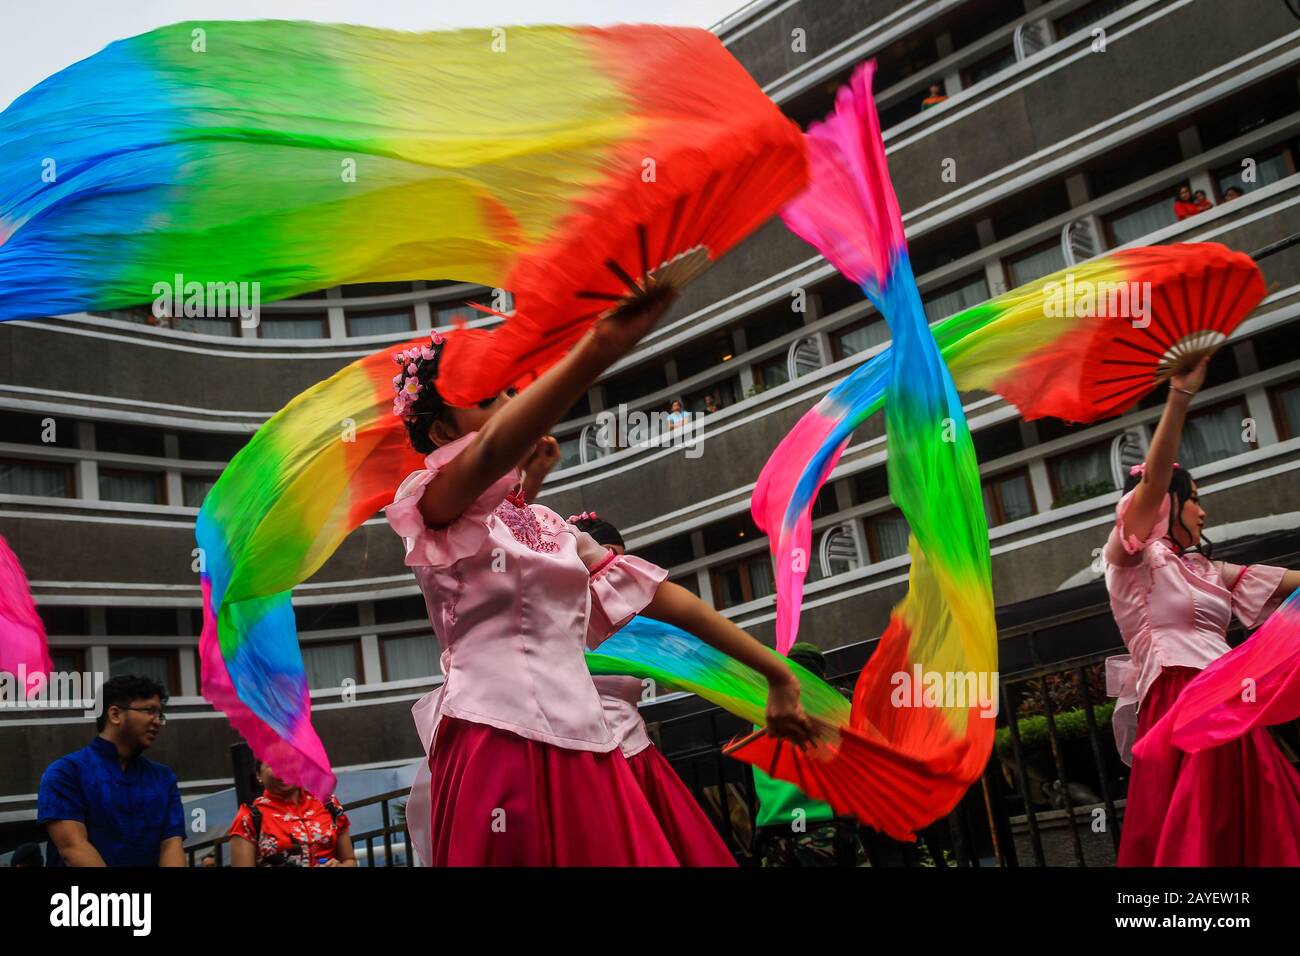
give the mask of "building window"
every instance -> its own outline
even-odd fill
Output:
[[[333,605],[323,604],[307,605],[293,604],[296,626],[299,631],[328,630],[333,629],[359,627],[359,612],[356,604],[337,604]]]
[[[1242,179],[1243,168],[1240,163],[1214,171],[1214,176],[1220,201],[1228,188],[1235,188],[1243,193],[1268,185],[1294,174],[1296,170],[1294,160],[1289,150],[1284,147],[1279,147],[1269,153],[1256,157],[1256,163],[1253,181],[1247,182]]]
[[[184,475],[182,479],[184,504],[187,507],[200,508],[204,500],[216,481],[216,476]]]
[[[969,87],[1012,66],[1017,62],[1013,46],[1007,46],[965,68],[962,72],[964,88]]]
[[[667,388],[667,380],[664,368],[660,365],[652,365],[645,368],[619,376],[604,383],[606,400],[605,405],[607,409],[614,410],[621,404],[634,404],[647,395]]]
[[[786,356],[782,354],[753,366],[753,374],[755,385],[755,393],[787,383],[789,379],[789,371]]]
[[[181,459],[187,460],[224,463],[230,461],[247,443],[251,436],[243,434],[215,433],[180,431],[178,435],[178,454]]]
[[[775,589],[771,561],[765,553],[710,569],[715,603],[718,608],[727,608],[772,595]]]
[[[258,328],[259,337],[267,339],[324,339],[329,337],[327,313],[296,313],[292,314],[281,313],[274,315],[262,315]]]
[[[84,673],[86,656],[84,648],[75,648],[54,646],[49,648],[53,671],[60,673]]]
[[[864,523],[870,560],[874,563],[890,559],[907,553],[910,529],[901,511],[894,510],[885,513],[868,517]]]
[[[363,683],[363,673],[359,641],[352,640],[336,642],[309,642],[302,644],[302,657],[310,689],[340,688],[345,680],[351,680],[358,684]]]
[[[1031,516],[1035,513],[1035,504],[1027,469],[1002,474],[984,481],[984,498],[988,523],[992,527]]]
[[[147,428],[100,422],[94,425],[96,451],[150,457],[165,457],[165,440],[163,431]]]
[[[170,697],[179,692],[179,658],[175,649],[118,648],[109,648],[109,678],[127,675],[147,677],[161,684]]]
[[[488,313],[484,313],[466,304],[457,304],[454,305],[431,306],[432,312],[432,320],[435,327],[441,328],[454,325],[458,322],[462,321],[467,323],[475,320],[490,319],[497,324],[500,320],[493,317]],[[501,311],[509,311],[508,308]]]
[[[747,510],[728,519],[711,523],[702,529],[705,554],[712,554],[763,537],[763,533],[754,522],[751,513]]]
[[[40,445],[46,447],[79,448],[78,424],[60,415],[46,414],[28,414],[16,412],[0,411],[0,443],[6,443]]]
[[[1277,387],[1271,393],[1275,419],[1280,441],[1300,436],[1300,379]]]
[[[388,624],[428,620],[428,611],[422,595],[409,596],[375,601],[373,605],[375,624]]]
[[[391,681],[430,677],[440,673],[437,642],[431,632],[414,635],[382,638],[380,642],[383,676],[383,680]]]
[[[1247,417],[1245,406],[1239,401],[1233,401],[1189,416],[1186,422],[1179,451],[1179,462],[1183,468],[1194,469],[1211,462],[1243,453],[1255,447],[1255,443],[1243,440],[1244,425],[1243,420]]]
[[[40,605],[38,611],[46,630],[48,636],[82,636],[90,634],[86,618],[86,608],[78,606],[58,605]]]
[[[239,317],[222,318],[179,317],[173,320],[163,320],[172,322],[172,327],[182,331],[216,336],[233,337],[240,337],[240,321]]]
[[[887,469],[884,464],[859,473],[852,478],[853,497],[856,504],[865,504],[880,498],[888,496],[889,492]]]
[[[859,320],[846,328],[831,333],[830,338],[833,358],[837,361],[890,341],[890,335],[887,323],[880,316],[873,316],[869,319]]]
[[[36,496],[43,497],[71,498],[75,496],[74,466],[47,462],[0,459],[0,494]]]
[[[986,301],[990,297],[986,277],[981,274],[946,287],[923,297],[923,305],[928,321],[934,323]]]
[[[1059,241],[1053,240],[1009,260],[1009,264],[1013,287],[1019,287],[1065,268],[1064,255]]]
[[[164,475],[160,472],[137,471],[101,468],[98,471],[99,495],[101,500],[154,505],[165,504],[165,486]]]
[[[1176,222],[1173,196],[1162,193],[1155,197],[1148,197],[1104,217],[1102,221],[1110,242],[1114,246],[1127,244]]]
[[[635,554],[642,559],[666,569],[689,562],[694,559],[694,555],[689,534],[682,534],[637,548]]]
[[[1128,4],[1131,0],[1095,0],[1067,14],[1055,22],[1058,40],[1064,38],[1119,10]]]
[[[174,608],[146,608],[110,607],[105,610],[106,633],[111,636],[176,636],[178,632],[178,618]]]
[[[400,334],[413,331],[415,327],[414,312],[410,307],[389,309],[384,311],[353,314],[350,310],[346,315],[347,335],[354,337],[388,334]]]
[[[679,380],[683,380],[734,359],[734,347],[732,333],[728,330],[692,343],[689,350],[683,350],[675,354],[675,358]]]
[[[678,578],[670,579],[676,584],[689,591],[697,597],[700,597],[699,581],[696,574],[692,573]]]
[[[581,433],[575,433],[573,436],[557,438],[560,452],[560,459],[555,468],[560,469],[574,467],[582,463],[581,452]]]
[[[1053,508],[1089,499],[1116,490],[1110,459],[1111,442],[1107,441],[1089,446],[1085,448],[1048,459],[1047,464],[1053,496]]]
[[[738,375],[733,375],[711,383],[702,389],[684,395],[684,406],[687,411],[698,414],[706,412],[706,397],[712,395],[719,409],[740,401],[740,381]]]

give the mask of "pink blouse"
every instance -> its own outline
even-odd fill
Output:
[[[1179,666],[1203,669],[1231,649],[1224,639],[1233,613],[1247,629],[1261,624],[1286,595],[1276,595],[1286,569],[1263,565],[1244,566],[1209,560],[1197,552],[1181,554],[1166,536],[1171,509],[1167,496],[1147,540],[1141,541],[1127,532],[1123,522],[1136,490],[1122,497],[1117,509],[1117,520],[1102,554],[1106,563],[1105,576],[1112,610],[1129,654],[1106,659],[1107,693],[1118,700],[1111,722],[1120,756],[1131,765],[1131,749],[1136,737],[1138,708],[1163,668]],[[1137,563],[1123,564],[1124,556],[1141,555]]]
[[[417,505],[425,489],[477,433],[472,433],[437,449],[426,458],[426,468],[406,478],[385,513],[392,527],[405,540],[407,565],[413,568],[443,653],[444,684],[427,726],[434,727],[443,715],[494,726],[526,738],[568,749],[607,752],[618,746],[585,663],[584,649],[597,647],[649,603],[668,572],[635,556],[616,556],[544,506],[518,504],[507,496],[518,483],[513,471],[499,478],[455,521],[442,528],[427,527]]]
[[[651,743],[644,721],[639,713],[638,705],[646,686],[640,678],[620,675],[599,675],[592,678],[601,700],[607,724],[615,735],[624,756],[629,758],[646,749]]]

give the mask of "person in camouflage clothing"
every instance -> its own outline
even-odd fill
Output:
[[[837,818],[829,805],[809,797],[791,783],[773,779],[756,768],[753,772],[755,790],[759,801],[753,851],[761,866],[785,866],[808,867],[864,865],[866,857],[858,837],[856,821]],[[825,661],[820,651],[814,644],[799,642],[791,648],[787,657],[825,679]]]

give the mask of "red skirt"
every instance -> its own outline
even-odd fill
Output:
[[[676,866],[676,857],[620,750],[604,753],[570,750],[538,742],[486,725],[448,717],[441,721],[430,761],[432,866]]]
[[[691,867],[736,867],[736,861],[698,803],[657,748],[652,744],[628,759],[627,763],[659,823],[680,864]]]
[[[1289,764],[1264,727],[1259,727],[1234,740],[1196,753],[1181,752],[1168,741],[1158,741],[1147,757],[1135,757],[1130,780],[1118,861],[1119,866],[1300,866],[1300,774]],[[1168,667],[1156,679],[1141,704],[1137,737],[1141,741],[1200,671],[1184,667]]]

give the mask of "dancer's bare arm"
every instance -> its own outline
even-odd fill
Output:
[[[679,627],[725,654],[757,671],[767,679],[769,688],[765,725],[773,735],[788,739],[800,746],[813,743],[818,734],[815,724],[803,711],[799,702],[799,684],[790,668],[755,639],[683,587],[667,581],[659,585],[653,600],[642,612],[647,616]]]

